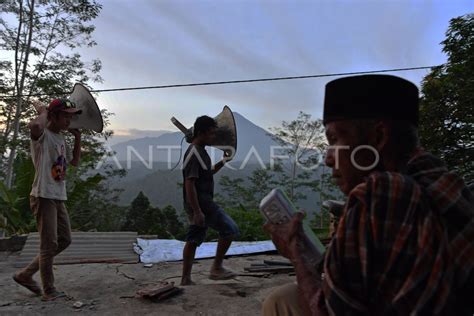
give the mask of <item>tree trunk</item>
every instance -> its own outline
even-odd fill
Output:
[[[294,190],[296,174],[297,163],[296,160],[298,158],[295,158],[295,160],[293,164],[292,173],[291,183],[290,190],[290,198],[292,201],[293,203],[294,199]]]
[[[324,195],[323,193],[324,185],[323,187],[324,181],[325,170],[323,166],[323,171],[321,175],[320,176],[320,209],[321,217],[320,228],[323,228],[323,200],[322,200]]]
[[[14,123],[14,132],[12,140],[12,144],[8,159],[6,179],[6,185],[9,190],[12,186],[13,174],[13,167],[14,159],[16,155],[16,144],[15,144],[18,139],[22,110],[22,94],[26,77],[28,62],[32,39],[33,28],[34,4],[35,0],[31,0],[31,3],[29,3],[29,27],[28,42],[25,51],[25,55],[24,60],[25,61],[20,61],[20,66],[22,62],[23,62],[23,68],[21,74],[19,86],[17,88],[17,103],[15,116]],[[16,79],[18,81],[18,75]]]
[[[44,52],[41,63],[38,66],[38,68],[33,80],[33,81],[30,87],[26,102],[28,103],[30,99],[30,95],[33,93],[33,89],[34,89],[38,78],[45,63],[48,54],[50,49],[57,22],[57,20],[59,16],[59,12],[55,15],[55,19],[52,28],[51,26],[51,31],[49,35],[48,43],[44,51]]]

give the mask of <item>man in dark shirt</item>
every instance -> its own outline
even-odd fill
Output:
[[[231,217],[226,214],[213,200],[214,190],[214,184],[213,175],[220,170],[229,159],[225,154],[223,160],[212,166],[210,157],[204,148],[214,141],[217,125],[215,120],[207,116],[200,116],[194,123],[193,140],[185,154],[183,166],[183,177],[184,183],[183,190],[184,206],[190,222],[189,230],[186,236],[186,242],[183,252],[183,271],[181,285],[192,285],[191,272],[196,250],[199,245],[204,241],[208,226],[219,232],[219,237],[216,254],[210,273],[210,279],[219,280],[233,278],[236,274],[224,268],[222,264],[225,255],[230,246],[233,239],[239,235],[238,227]]]

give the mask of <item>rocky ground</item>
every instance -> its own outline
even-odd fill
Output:
[[[163,281],[173,281],[179,286],[181,267],[181,262],[156,264],[149,268],[144,267],[143,264],[84,264],[55,266],[56,284],[59,290],[66,291],[70,298],[57,300],[52,302],[43,302],[25,289],[12,281],[11,277],[15,270],[13,266],[16,256],[3,253],[0,257],[0,315],[14,314],[19,315],[46,314],[50,315],[83,314],[118,315],[260,315],[261,302],[273,287],[294,281],[295,277],[286,273],[267,276],[239,276],[234,279],[225,281],[213,281],[208,279],[208,273],[212,260],[198,260],[193,268],[193,277],[197,285],[185,287],[182,294],[159,303],[155,303],[134,297],[136,290]],[[258,256],[233,257],[225,260],[225,266],[243,275],[245,267],[253,263],[261,263],[267,259],[281,260],[281,257],[274,255],[256,255]]]

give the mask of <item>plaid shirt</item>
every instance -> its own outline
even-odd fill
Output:
[[[323,290],[326,308],[330,314],[343,315],[371,314],[378,315],[388,315],[468,313],[472,314],[474,275],[474,199],[461,178],[448,171],[440,160],[426,153],[421,152],[411,159],[404,173],[375,172],[370,175],[365,183],[358,185],[350,194],[335,235],[328,249],[325,260]]]

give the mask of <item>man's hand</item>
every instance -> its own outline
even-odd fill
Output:
[[[229,152],[225,151],[224,150],[224,154],[222,160],[225,163],[230,162],[233,158]]]
[[[39,101],[35,100],[32,103],[32,104],[36,111],[38,115],[38,116],[28,123],[28,127],[30,130],[30,135],[32,140],[38,140],[41,136],[43,133],[44,129],[47,125],[47,121],[48,111],[45,105]]]
[[[263,228],[266,232],[270,233],[272,240],[280,254],[292,261],[299,259],[302,244],[304,243],[304,234],[302,225],[302,221],[304,217],[304,214],[298,211],[293,217],[289,223],[277,225],[269,223],[265,224]]]
[[[222,160],[215,164],[212,168],[212,173],[215,174],[221,170],[227,162],[231,161],[233,157],[232,158],[231,154],[225,151],[224,150],[224,154]]]
[[[47,112],[47,107],[42,102],[37,100],[33,100],[32,103],[32,104],[36,111],[38,115],[40,115],[45,112]]]
[[[81,137],[81,133],[79,129],[68,129],[68,130],[75,138],[79,138]]]
[[[200,210],[196,211],[194,211],[193,218],[193,224],[201,227],[205,226],[205,218],[203,212]]]
[[[298,300],[300,305],[303,309],[305,315],[328,315],[326,308],[325,310],[324,296],[321,287],[321,278],[312,260],[307,260],[311,255],[311,251],[307,246],[308,240],[304,234],[302,222],[304,217],[303,213],[299,212],[294,215],[289,223],[280,225],[268,224],[263,225],[264,230],[270,233],[273,241],[280,254],[290,259],[295,269],[298,286]]]

